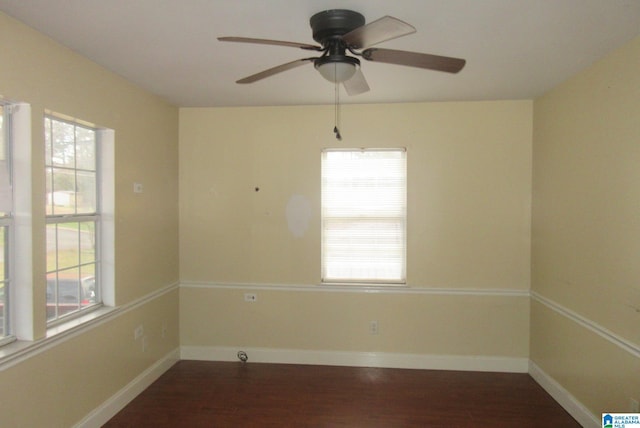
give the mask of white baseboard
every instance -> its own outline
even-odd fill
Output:
[[[529,362],[529,373],[536,382],[541,385],[546,392],[550,395],[575,419],[585,428],[598,428],[602,426],[599,418],[594,415],[578,400],[571,394],[560,384],[532,361]]]
[[[126,406],[130,402],[138,395],[148,387],[180,359],[180,353],[179,349],[175,349],[147,369],[134,379],[127,385],[89,414],[74,426],[74,428],[99,428]]]
[[[237,353],[241,350],[247,353],[249,362],[301,364],[321,365],[422,369],[477,371],[486,371],[524,373],[528,372],[528,358],[482,356],[432,355],[370,352],[321,351],[309,350],[234,347],[182,346],[180,352],[181,359],[186,360],[221,361],[238,361]]]

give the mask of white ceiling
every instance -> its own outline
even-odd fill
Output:
[[[417,33],[378,45],[387,48],[414,51],[466,58],[467,66],[458,75],[363,61],[362,69],[371,88],[370,92],[353,97],[341,96],[342,103],[410,102],[456,100],[530,99],[540,95],[640,33],[640,0],[267,0],[0,0],[0,9],[87,57],[178,106],[226,106],[328,104],[333,102],[334,90],[309,64],[249,85],[234,84],[238,79],[285,62],[314,55],[296,48],[217,42],[217,36],[239,36],[313,43],[308,19],[316,12],[329,9],[350,9],[362,13],[368,22],[390,14],[417,27]]]

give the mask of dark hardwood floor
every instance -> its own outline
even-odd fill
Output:
[[[180,361],[107,423],[106,427],[561,427],[580,427],[578,423],[565,411],[527,374],[364,368],[280,364]]]

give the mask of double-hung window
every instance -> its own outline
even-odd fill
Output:
[[[11,334],[10,315],[11,273],[11,263],[12,257],[11,240],[13,233],[13,199],[11,165],[12,130],[11,121],[11,106],[0,101],[0,343],[8,340]]]
[[[355,150],[329,149],[322,152],[322,254],[321,259],[322,281],[326,283],[357,283],[406,284],[406,149],[359,149]]]
[[[99,239],[100,241],[99,173],[99,132],[92,127],[73,121],[68,121],[52,116],[45,116],[46,215],[46,289],[47,319],[49,324],[72,315],[82,313],[101,304]]]

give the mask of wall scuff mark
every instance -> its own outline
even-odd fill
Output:
[[[305,196],[294,194],[289,200],[286,207],[286,216],[289,230],[294,236],[299,238],[304,236],[308,228],[312,211],[310,202]]]

